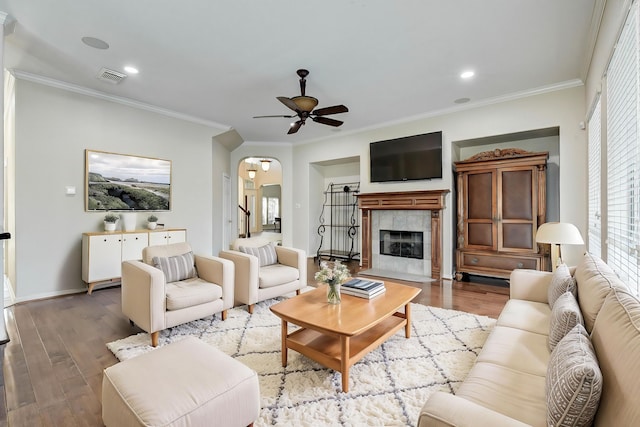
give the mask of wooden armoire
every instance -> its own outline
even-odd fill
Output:
[[[468,159],[454,163],[457,176],[457,227],[456,280],[462,280],[463,274],[470,274],[509,279],[510,272],[516,268],[546,270],[548,262],[536,243],[535,237],[538,226],[546,221],[546,167],[548,152],[529,152],[519,149],[509,148],[482,152]]]

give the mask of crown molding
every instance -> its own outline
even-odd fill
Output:
[[[34,74],[15,69],[12,69],[8,71],[16,78],[84,95],[116,103],[130,107],[151,112],[169,117],[186,121],[214,128],[222,132],[230,131],[233,127],[208,120],[177,112],[127,98],[116,96],[81,86]]]
[[[486,99],[426,113],[407,117],[400,119],[379,124],[342,133],[339,135],[333,135],[297,143],[301,145],[309,144],[341,138],[347,136],[380,129],[421,120],[442,116],[464,111],[488,106],[530,97],[543,94],[572,88],[584,85],[583,81],[579,79],[570,80],[546,86],[530,89],[501,96]]]

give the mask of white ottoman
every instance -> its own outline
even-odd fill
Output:
[[[241,427],[251,425],[258,417],[260,406],[259,382],[256,372],[220,351],[194,337],[189,337],[183,340],[117,364],[105,369],[102,386],[102,418],[106,427],[147,426],[236,426]]]

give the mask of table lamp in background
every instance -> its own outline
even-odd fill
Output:
[[[551,251],[552,271],[555,271],[557,266],[562,263],[561,248],[562,244],[580,245],[584,244],[583,238],[576,226],[570,223],[548,222],[541,225],[538,229],[536,235],[536,243],[546,243],[551,245]]]

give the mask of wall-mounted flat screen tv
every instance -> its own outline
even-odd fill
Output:
[[[442,131],[423,134],[370,143],[370,182],[404,181],[413,180],[425,180],[437,178],[442,178]]]

